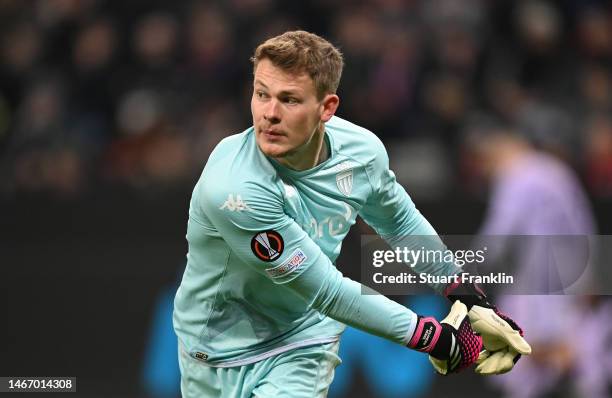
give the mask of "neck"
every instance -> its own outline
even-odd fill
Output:
[[[281,158],[276,158],[277,161],[284,166],[297,171],[303,171],[315,167],[329,158],[329,152],[325,140],[325,128],[323,122],[317,129],[309,142],[295,152]]]

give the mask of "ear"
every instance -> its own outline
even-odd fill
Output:
[[[325,122],[329,121],[336,111],[339,105],[339,97],[335,94],[327,94],[324,98],[322,102],[322,106],[321,121]]]

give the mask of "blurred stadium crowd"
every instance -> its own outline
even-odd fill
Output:
[[[481,185],[472,175],[464,134],[483,120],[491,117],[514,126],[540,147],[558,154],[577,170],[593,198],[612,198],[612,9],[605,1],[397,0],[283,2],[268,0],[194,1],[0,0],[0,195],[11,197],[30,193],[77,197],[100,187],[117,185],[156,191],[193,184],[212,148],[221,138],[250,126],[251,53],[256,44],[266,37],[290,29],[301,28],[323,34],[342,49],[347,64],[340,90],[341,104],[339,115],[371,129],[386,142],[400,181],[411,184],[410,194],[434,200],[459,189],[469,194],[480,193]]]

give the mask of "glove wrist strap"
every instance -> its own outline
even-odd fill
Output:
[[[424,317],[417,314],[417,324],[412,337],[408,344],[409,347],[422,352],[430,352],[437,343],[442,329],[440,324],[434,317]]]
[[[449,358],[452,344],[452,332],[442,324],[432,317],[424,317],[418,315],[417,327],[408,345],[411,348],[419,351],[428,353],[435,358],[444,360]]]

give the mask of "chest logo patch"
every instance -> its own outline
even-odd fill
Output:
[[[351,163],[346,161],[336,166],[338,171],[336,176],[336,180],[337,186],[341,193],[345,196],[350,196],[353,186],[353,169]]]
[[[268,262],[274,261],[276,259],[281,255],[284,249],[284,242],[281,235],[276,231],[272,230],[268,230],[256,234],[251,240],[251,247],[252,251],[257,258],[263,261]]]
[[[223,210],[227,210],[231,212],[238,211],[236,212],[248,211],[252,210],[247,203],[243,201],[240,194],[237,194],[235,200],[233,194],[229,194],[227,199],[219,209]]]

